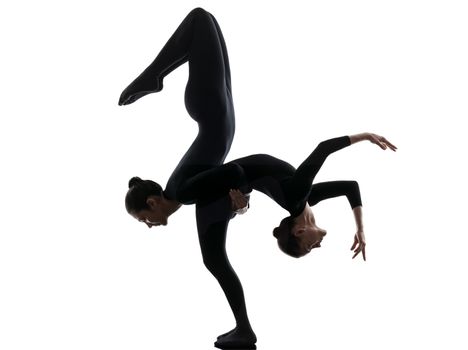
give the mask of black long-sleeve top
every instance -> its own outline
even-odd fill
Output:
[[[314,179],[329,154],[351,145],[349,136],[343,136],[321,142],[315,149],[301,164],[296,170],[291,164],[266,154],[256,154],[234,160],[219,167],[208,170],[197,175],[178,191],[177,196],[179,201],[186,204],[202,201],[208,202],[227,194],[229,188],[240,188],[245,192],[255,189],[267,195],[289,212],[291,216],[295,217],[301,214],[307,202],[312,206],[325,199],[346,195],[352,208],[362,205],[358,183],[354,181],[333,181],[313,184]]]

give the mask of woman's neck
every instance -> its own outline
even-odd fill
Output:
[[[307,202],[306,203],[304,209],[301,214],[294,219],[294,221],[296,225],[305,226],[315,225],[315,219],[311,209]]]
[[[167,216],[168,217],[178,210],[182,205],[181,203],[175,200],[168,199],[163,196],[164,205],[163,206],[165,213]]]

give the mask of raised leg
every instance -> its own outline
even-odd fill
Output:
[[[225,86],[226,82],[225,75],[225,66],[226,62],[222,52],[225,48],[224,43],[219,36],[218,29],[213,21],[213,16],[201,8],[195,8],[185,18],[154,60],[122,93],[119,100],[119,105],[129,104],[150,93],[161,91],[163,87],[163,78],[179,66],[188,61],[191,80],[198,81],[206,85]]]
[[[224,61],[225,73],[225,79],[227,87],[231,92],[231,76],[229,59],[226,44],[220,27],[216,19],[213,15],[210,14],[210,15],[217,30],[219,39],[221,46]]]
[[[186,37],[190,37],[186,59],[189,65],[189,77],[185,91],[185,107],[192,118],[198,123],[199,131],[198,135],[181,160],[167,182],[165,193],[169,198],[177,199],[176,192],[183,184],[187,180],[201,172],[223,163],[231,147],[235,131],[235,115],[230,86],[229,60],[222,35],[213,19],[214,17],[203,9],[197,8],[190,13],[179,28],[184,28],[192,24]],[[154,66],[162,65],[157,58]],[[130,98],[130,103],[135,99]],[[181,33],[187,34],[181,29]]]

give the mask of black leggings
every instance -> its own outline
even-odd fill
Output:
[[[224,40],[220,29],[214,17],[203,9],[197,7],[188,14],[165,45],[154,61],[148,68],[152,77],[157,76],[162,86],[162,79],[173,70],[188,60],[189,68],[189,77],[185,91],[185,106],[191,117],[197,122],[199,129],[198,135],[171,175],[166,186],[164,193],[168,199],[177,199],[177,190],[186,181],[200,172],[219,165],[223,163],[230,149],[233,140],[235,129],[235,118],[231,90],[231,83],[229,62]]]
[[[200,172],[223,164],[232,144],[235,128],[235,118],[231,90],[230,67],[225,42],[220,28],[215,18],[209,12],[197,7],[187,15],[152,63],[123,93],[126,98],[132,94],[138,96],[137,90],[143,92],[138,98],[144,95],[145,91],[153,92],[161,90],[163,78],[182,64],[188,61],[189,67],[189,77],[185,92],[185,105],[190,116],[198,123],[199,132],[195,140],[181,160],[169,179],[164,192],[166,198],[178,200],[177,196],[178,190]],[[237,326],[243,329],[250,328],[242,286],[226,255],[225,244],[228,225],[232,215],[229,196],[212,203],[197,203],[196,211],[199,240],[204,264],[219,282],[227,298],[236,320]]]
[[[224,292],[234,315],[236,322],[236,328],[246,331],[251,331],[251,328],[247,313],[243,289],[240,281],[236,273],[232,267],[227,256],[225,244],[229,222],[233,215],[231,208],[231,199],[227,196],[203,205],[197,203],[196,210],[196,215],[199,240],[203,261],[206,267],[218,281]]]

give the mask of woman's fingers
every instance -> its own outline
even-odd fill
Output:
[[[357,244],[358,244],[358,239],[356,234],[354,237],[354,241],[351,248],[350,249],[350,250],[354,250]]]
[[[384,150],[386,149],[386,145],[381,141],[381,137],[380,136],[375,134],[371,134],[371,142],[377,145]]]
[[[234,190],[231,189],[229,192],[229,195],[231,199],[232,205],[234,210],[236,210],[240,208],[239,205],[239,199]]]
[[[397,147],[394,145],[384,137],[382,136],[377,137],[379,138],[379,142],[380,142],[386,146],[387,147],[394,151],[396,151]]]
[[[364,261],[366,261],[365,248],[365,243],[361,243],[358,248],[357,247],[355,251],[354,251],[355,253],[352,258],[353,259],[360,253],[362,252],[363,257]]]
[[[353,260],[361,251],[361,247],[359,247],[353,252],[355,253],[352,258]]]
[[[354,250],[354,254],[352,258],[353,259],[360,253],[362,252],[364,261],[366,260],[365,249],[366,244],[363,232],[358,232],[354,237],[354,242],[350,250]]]
[[[233,206],[236,210],[241,209],[246,207],[248,203],[248,199],[246,197],[240,190],[236,189],[230,189],[229,193]]]
[[[387,140],[384,138],[384,140],[385,142],[392,151],[396,151],[397,149],[397,147],[395,146]]]
[[[379,135],[373,134],[372,135],[372,141],[378,145],[384,150],[388,148],[389,148],[393,151],[396,151],[397,149],[398,148],[394,145],[384,137]]]
[[[242,193],[241,193],[237,190],[235,190],[231,189],[229,193],[232,199],[233,198],[234,200],[238,200],[243,197]]]

